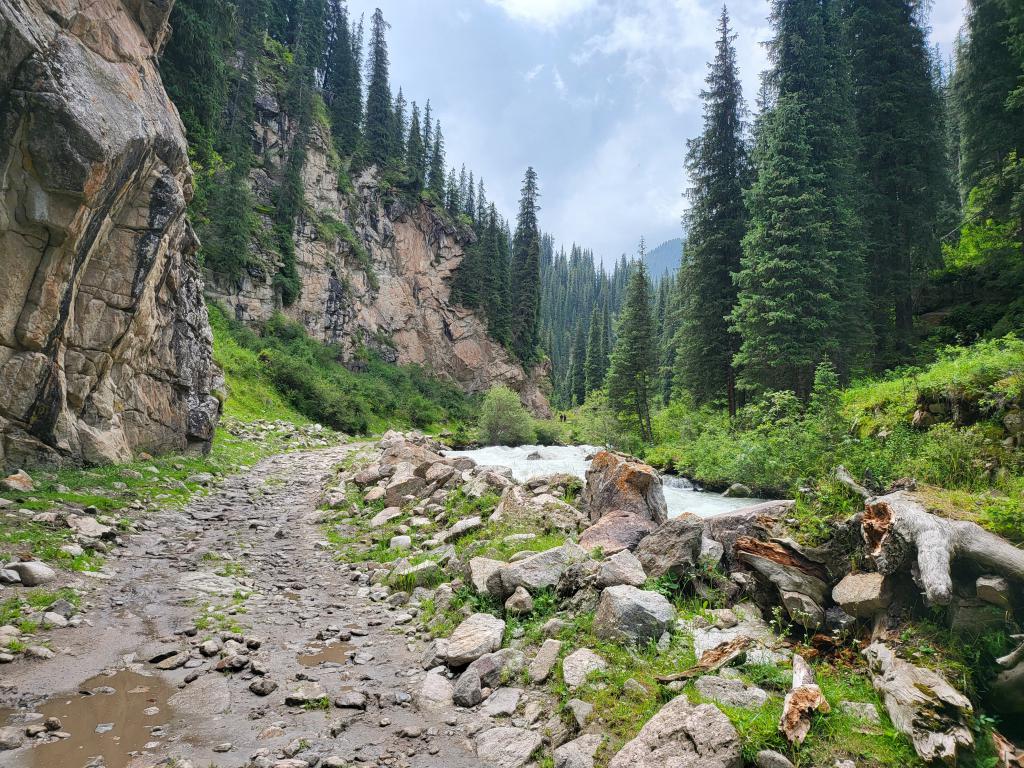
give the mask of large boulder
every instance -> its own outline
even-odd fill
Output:
[[[581,507],[589,516],[591,523],[596,523],[606,514],[612,512],[631,515],[650,520],[659,525],[667,520],[667,509],[660,477],[653,468],[636,460],[608,451],[601,451],[593,459],[586,475],[586,485],[581,502]]]
[[[547,493],[536,496],[529,493],[522,485],[511,485],[503,491],[501,500],[491,518],[494,522],[501,522],[517,528],[574,532],[578,530],[583,521],[583,514],[571,505]]]
[[[532,755],[542,746],[542,736],[535,731],[512,727],[497,727],[483,732],[476,737],[477,756],[488,766],[495,768],[520,768],[528,763]]]
[[[675,618],[675,610],[669,601],[660,593],[643,590],[627,585],[606,588],[602,593],[593,624],[594,634],[601,639],[623,642],[642,643],[659,638],[671,625]]]
[[[505,622],[488,613],[476,613],[467,618],[459,625],[448,639],[447,658],[449,666],[454,667],[464,666],[486,654],[492,653],[500,649],[505,628]]]
[[[728,568],[734,565],[734,547],[737,540],[742,537],[749,537],[759,539],[770,539],[777,523],[789,515],[795,505],[793,500],[782,500],[765,502],[709,517],[704,519],[706,537],[719,543],[723,546],[725,563]]]
[[[608,768],[742,768],[743,762],[739,736],[727,717],[715,706],[708,704],[693,705],[682,695],[668,703],[644,725],[637,737],[625,745],[611,760]]]
[[[596,582],[596,586],[601,589],[624,584],[636,587],[642,586],[647,581],[647,575],[639,559],[628,550],[622,550],[602,562],[599,567]]]
[[[409,462],[403,462],[396,465],[395,471],[385,487],[385,502],[390,505],[401,506],[404,502],[406,496],[415,496],[426,487],[426,481],[416,473],[416,466]]]
[[[587,648],[580,648],[564,658],[562,664],[563,679],[568,688],[573,689],[577,688],[584,683],[586,679],[591,673],[607,668],[607,662],[593,651]]]
[[[579,545],[589,552],[599,551],[606,555],[612,554],[624,550],[634,550],[640,542],[657,528],[657,523],[651,520],[634,514],[614,511],[605,514],[599,521],[583,531],[579,539]]]
[[[564,571],[570,565],[587,559],[587,553],[580,547],[570,542],[559,547],[550,549],[525,558],[516,562],[504,565],[489,576],[487,580],[487,589],[488,593],[505,601],[520,585],[533,595],[543,588],[556,586]]]
[[[870,619],[888,606],[889,598],[884,576],[879,573],[852,573],[845,576],[832,590],[832,599],[848,614],[857,618]]]
[[[161,84],[158,57],[170,33],[171,2],[99,0],[71,5],[58,2],[0,3],[0,112],[0,264],[0,468],[39,464],[128,462],[140,453],[208,450],[222,406],[215,394],[224,384],[215,362],[195,236],[185,212],[192,195],[192,174],[182,122]]]
[[[477,592],[481,594],[488,594],[487,582],[491,575],[507,564],[503,561],[482,557],[474,557],[470,559],[468,566],[470,581]]]
[[[704,521],[699,517],[688,512],[678,517],[668,521],[642,540],[636,548],[636,554],[647,575],[652,578],[658,578],[667,574],[681,575],[694,569],[699,562],[702,546]]]

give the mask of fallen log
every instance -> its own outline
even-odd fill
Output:
[[[791,545],[781,540],[765,541],[747,536],[740,536],[734,544],[734,553],[736,558],[744,562],[773,584],[782,592],[796,592],[810,597],[819,605],[825,605],[830,590],[827,582],[829,578],[827,570],[819,564],[812,561]]]
[[[791,689],[785,697],[782,716],[780,720],[779,729],[791,745],[798,746],[803,743],[810,730],[813,712],[829,713],[831,707],[817,684],[812,668],[798,653],[793,655],[793,679]]]
[[[953,561],[959,558],[970,560],[987,572],[993,571],[1019,582],[1024,582],[1024,551],[1002,538],[971,522],[946,519],[932,514],[908,491],[897,492],[867,499],[862,519],[862,534],[877,568],[882,574],[891,575],[905,568],[909,560],[916,554],[919,586],[923,589],[927,602],[932,605],[947,605],[953,597],[953,587],[950,569]]]
[[[671,675],[656,677],[658,682],[664,684],[708,674],[728,665],[743,655],[753,644],[753,640],[746,636],[739,636],[704,652],[696,665]]]
[[[956,765],[961,753],[972,751],[974,744],[970,724],[973,720],[973,708],[968,698],[951,686],[945,678],[933,670],[915,666],[897,657],[893,650],[881,643],[875,641],[864,651],[875,688],[882,696],[888,713],[895,727],[910,739],[919,757],[927,763],[940,762],[950,766]]]

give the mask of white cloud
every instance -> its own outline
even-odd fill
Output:
[[[553,69],[553,85],[560,96],[564,98],[567,94],[567,87],[563,78],[557,66]]]
[[[555,27],[592,6],[597,0],[485,0],[489,3],[499,7],[511,17],[518,20],[548,28]]]
[[[538,65],[525,73],[524,74],[524,78],[527,82],[531,82],[537,78],[541,73],[544,70],[545,66],[544,64],[538,64]]]

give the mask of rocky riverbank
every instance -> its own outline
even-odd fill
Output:
[[[1012,708],[1020,651],[1000,659],[1009,671],[991,675],[985,690],[956,690],[965,678],[950,674],[949,651],[933,644],[927,656],[915,624],[923,599],[906,558],[897,564],[890,541],[865,538],[890,498],[873,499],[825,548],[805,548],[786,535],[793,504],[775,501],[705,520],[689,515],[667,521],[658,476],[650,467],[615,453],[596,457],[584,488],[574,476],[558,475],[516,484],[507,470],[444,454],[442,445],[422,435],[389,433],[382,440],[274,456],[239,474],[210,480],[209,491],[180,509],[155,510],[138,529],[119,533],[121,545],[89,587],[37,610],[71,620],[49,629],[48,660],[19,657],[4,668],[0,741],[12,766],[50,764],[140,768],[159,765],[282,768],[349,766],[656,766],[914,765],[934,761],[956,764],[972,751],[1017,759],[1010,743],[977,728],[976,705],[999,693]],[[978,573],[959,549],[951,579],[958,601],[947,613],[962,631],[998,604],[1004,629],[1011,625],[1021,582],[1011,573]],[[904,523],[881,533],[902,537],[914,554]],[[53,698],[73,684],[86,693]],[[103,702],[128,702],[113,715]],[[869,556],[887,550],[884,563]]]

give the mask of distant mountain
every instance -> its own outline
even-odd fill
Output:
[[[675,238],[662,243],[655,248],[648,252],[646,262],[650,276],[656,280],[661,278],[665,272],[674,273],[680,265],[682,246],[682,238]]]

